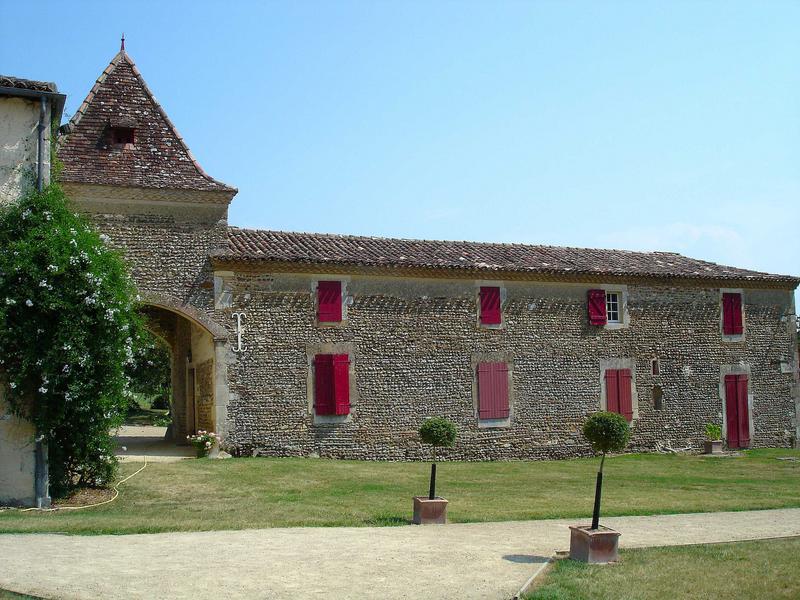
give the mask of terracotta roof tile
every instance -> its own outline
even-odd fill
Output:
[[[24,79],[10,76],[0,75],[0,87],[4,87],[30,90],[40,92],[58,92],[56,84],[51,82],[46,82]]]
[[[798,278],[730,267],[666,252],[640,252],[605,249],[592,249],[535,245],[401,239],[243,229],[230,226],[227,251],[218,257],[228,260],[364,266],[368,267],[411,268],[482,271],[488,274],[505,272],[571,275],[636,276],[641,277],[740,280],[783,282],[795,286],[800,282]]]
[[[68,182],[155,188],[173,188],[211,191],[218,190],[235,192],[235,189],[208,176],[196,161],[174,126],[147,86],[132,59],[122,50],[114,58],[99,78],[68,125],[64,127],[59,146],[59,157],[64,165],[62,180]],[[133,148],[114,147],[109,140],[108,127],[135,127]]]

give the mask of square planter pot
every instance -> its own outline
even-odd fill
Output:
[[[705,440],[704,443],[704,454],[722,454],[723,450],[722,444],[722,440]]]
[[[618,560],[618,541],[620,533],[612,529],[601,526],[594,531],[590,526],[570,526],[571,533],[570,546],[570,558],[574,560],[589,563],[602,564]]]
[[[430,500],[427,496],[413,497],[413,524],[447,524],[447,510],[448,500],[440,497]]]

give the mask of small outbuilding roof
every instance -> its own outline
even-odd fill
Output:
[[[265,262],[347,266],[484,272],[490,277],[501,273],[538,274],[559,277],[633,277],[726,280],[765,282],[795,287],[800,283],[800,278],[784,275],[778,275],[726,266],[669,252],[646,252],[517,244],[422,240],[258,230],[229,227],[228,250],[215,256],[217,260],[237,262]]]

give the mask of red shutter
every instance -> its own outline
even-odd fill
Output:
[[[725,388],[727,443],[730,448],[739,448],[739,443],[738,410],[737,391],[738,393],[737,376],[733,374],[729,374],[724,377]]]
[[[333,391],[336,415],[346,415],[350,413],[349,380],[349,365],[350,363],[348,354],[338,354],[333,356]]]
[[[744,374],[736,375],[737,397],[738,408],[737,412],[738,422],[738,438],[740,447],[746,447],[750,445],[749,419],[748,402],[748,376]]]
[[[613,369],[607,369],[605,372],[606,398],[606,411],[611,412],[620,413],[619,388],[619,375],[617,370]]]
[[[330,415],[335,414],[334,391],[334,355],[328,354],[319,354],[315,356],[314,366],[315,368],[315,411],[317,415]]]
[[[342,293],[340,281],[319,281],[317,285],[318,309],[318,318],[319,322],[341,322],[342,318]]]
[[[508,365],[502,362],[489,362],[485,363],[479,363],[477,368],[478,376],[479,419],[503,419],[509,417]]]
[[[606,295],[604,290],[593,289],[588,291],[587,297],[588,313],[588,317],[590,325],[601,326],[607,324],[606,301]]]
[[[501,324],[501,308],[500,287],[480,287],[480,320],[482,325],[496,325]]]
[[[741,294],[737,293],[723,293],[723,334],[728,335],[739,335],[743,333],[742,308],[742,301]]]
[[[628,422],[632,421],[633,412],[632,405],[632,375],[630,369],[620,369],[618,373],[619,395],[618,393],[619,403],[619,413],[623,415]]]

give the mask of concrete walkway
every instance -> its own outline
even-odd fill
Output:
[[[0,535],[0,588],[51,598],[78,599],[264,599],[277,598],[396,599],[510,599],[554,552],[568,549],[570,520],[535,521],[376,528],[305,528],[112,536],[65,536],[46,534]],[[622,532],[622,547],[636,547],[717,542],[800,535],[800,508],[744,512],[608,518],[601,522]]]
[[[115,433],[114,438],[116,445],[115,455],[122,461],[141,462],[147,457],[148,462],[172,462],[195,457],[196,453],[192,446],[185,445],[179,445],[172,441],[164,440],[167,427],[149,426],[137,426],[123,425]]]

